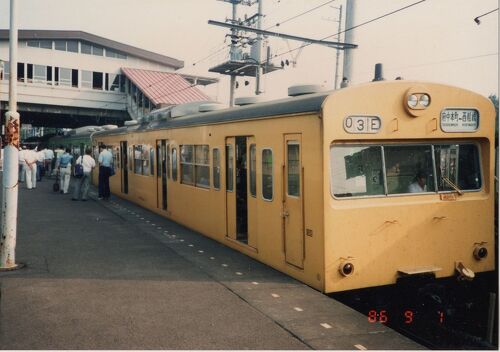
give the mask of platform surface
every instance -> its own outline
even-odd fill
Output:
[[[378,323],[369,323],[366,317],[317,291],[240,253],[129,202],[113,196],[109,202],[96,200],[95,188],[91,188],[91,199],[86,202],[71,200],[71,194],[52,193],[52,180],[44,178],[33,191],[20,184],[16,262],[26,263],[25,269],[0,273],[0,349],[287,349],[292,350],[315,349],[423,349],[420,345]]]

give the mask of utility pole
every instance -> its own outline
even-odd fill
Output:
[[[355,23],[355,9],[356,5],[355,0],[346,0],[346,12],[345,31],[344,42],[351,43],[355,41],[354,31],[349,29],[354,27]],[[354,49],[346,48],[344,52],[343,73],[343,80],[346,79],[352,83],[353,73]]]
[[[258,95],[263,92],[260,88],[261,84],[262,67],[261,62],[262,62],[261,58],[262,40],[262,34],[257,34],[257,48],[256,52],[257,58],[258,63],[256,67],[256,83],[255,94]],[[262,30],[263,5],[263,0],[258,0],[257,27],[258,30]]]
[[[236,82],[236,75],[232,74],[230,76],[230,97],[229,106],[232,107],[234,106],[234,97]],[[230,59],[231,59],[236,55],[235,50],[236,52],[236,43],[234,39],[237,35],[237,29],[233,28],[231,28],[231,40],[230,55]],[[232,21],[233,25],[236,21],[237,19],[237,2],[232,2]]]
[[[6,114],[6,144],[4,149],[3,172],[3,190],[2,213],[2,233],[0,239],[0,271],[11,270],[17,269],[21,266],[15,263],[15,254],[17,227],[18,197],[18,164],[20,117],[17,111],[17,61],[18,33],[16,15],[17,5],[15,0],[10,0],[10,25],[9,38],[10,42],[9,55],[9,110]]]
[[[336,61],[335,74],[334,85],[334,89],[338,89],[338,76],[340,57],[340,50],[338,47],[336,50]],[[340,41],[340,34],[342,26],[342,5],[340,5],[337,9],[339,10],[338,29],[336,39],[339,43]]]

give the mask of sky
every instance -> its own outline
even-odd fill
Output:
[[[399,76],[409,80],[425,80],[454,85],[474,91],[486,96],[498,93],[498,11],[482,17],[480,26],[474,22],[474,18],[499,7],[496,0],[412,0],[356,0],[355,24],[361,26],[353,29],[354,41],[358,46],[354,53],[352,85],[372,81],[376,62],[384,64],[384,76],[388,81]],[[229,76],[208,72],[209,68],[227,60],[227,50],[220,50],[229,44],[229,39],[224,42],[229,29],[207,24],[209,19],[221,21],[231,17],[231,4],[220,0],[18,0],[19,29],[56,29],[81,30],[178,59],[183,60],[185,67],[177,72],[219,78],[220,82],[203,89],[207,94],[220,102],[227,103],[229,98]],[[286,97],[288,86],[302,84],[319,84],[328,89],[333,89],[336,67],[336,50],[325,46],[309,45],[300,50],[289,51],[299,47],[304,43],[269,37],[268,42],[274,55],[273,62],[279,65],[282,61],[297,62],[263,77],[264,100]],[[263,29],[316,39],[336,40],[334,35],[338,32],[339,6],[345,7],[345,0],[262,0],[264,17]],[[240,77],[236,97],[253,96],[255,88],[254,78],[247,78],[249,85],[245,86],[244,79]],[[9,29],[9,0],[0,0],[0,28]],[[253,15],[257,10],[255,6],[238,6],[240,17]],[[342,57],[341,53],[338,75],[342,78]],[[392,12],[415,3],[416,5],[383,17]],[[363,23],[382,17],[370,23]]]

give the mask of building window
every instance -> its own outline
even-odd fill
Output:
[[[76,41],[67,41],[66,43],[67,51],[69,52],[78,53],[78,42]]]
[[[120,75],[116,74],[112,74],[106,73],[106,90],[118,92],[120,88]]]
[[[216,149],[213,149],[213,172],[212,170],[213,176],[213,187],[218,190],[220,189],[220,152],[218,148],[214,148]]]
[[[273,198],[273,164],[272,149],[263,149],[262,154],[262,195],[265,200],[271,201]]]
[[[56,67],[56,84],[60,86],[71,86],[72,84],[72,70],[68,68],[64,68]]]
[[[92,46],[90,44],[84,43],[82,41],[81,46],[81,53],[86,54],[92,54]]]
[[[98,90],[103,90],[103,73],[101,72],[93,72],[92,80],[93,82],[92,88]]]
[[[47,79],[47,66],[41,65],[34,65],[33,76],[33,82],[38,83],[46,83]]]
[[[82,88],[86,88],[91,89],[93,85],[92,84],[92,76],[93,76],[91,71],[88,71],[82,70],[81,85]]]
[[[18,62],[17,67],[17,80],[21,82],[24,82],[25,80],[25,67],[24,63]]]
[[[40,47],[40,43],[39,41],[35,41],[29,40],[31,41],[27,41],[27,46],[32,47],[38,47],[36,48]]]
[[[32,47],[48,49],[52,49],[52,41],[50,40],[29,40],[31,41],[27,41],[27,46]]]
[[[47,66],[47,71],[46,78],[47,84],[52,85],[53,76],[52,71],[52,66]]]
[[[78,86],[78,70],[74,69],[70,70],[72,71],[72,86],[77,88]]]
[[[26,65],[27,67],[27,82],[33,82],[33,64],[28,64]]]
[[[92,55],[99,56],[103,56],[104,51],[102,47],[97,46],[93,46],[92,44]]]
[[[5,80],[9,80],[10,74],[10,64],[7,60],[5,63],[4,61],[3,72],[3,77],[1,79]]]
[[[56,40],[54,46],[55,50],[64,51],[66,51],[66,41],[58,40]]]

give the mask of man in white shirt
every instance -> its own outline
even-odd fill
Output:
[[[34,147],[31,148],[33,149],[25,150],[23,154],[25,163],[25,169],[26,185],[29,190],[36,188],[37,174],[37,160],[38,158],[37,153],[34,149]]]
[[[421,171],[417,172],[417,173],[415,181],[409,185],[408,190],[409,193],[416,193],[427,192],[426,181],[426,176],[424,172]]]
[[[51,149],[47,148],[46,148],[43,150],[44,154],[44,164],[46,173],[49,177],[52,173],[52,161],[54,157],[54,153]]]
[[[75,165],[83,165],[83,173],[84,173],[82,177],[76,180],[73,196],[72,200],[76,201],[80,199],[81,194],[81,201],[87,201],[88,192],[90,184],[91,176],[92,169],[96,166],[95,160],[91,157],[91,149],[86,149],[84,155],[79,157],[76,161]]]
[[[101,199],[108,200],[110,196],[109,179],[111,175],[111,169],[113,165],[113,157],[111,152],[107,149],[105,145],[100,145],[101,151],[98,158],[99,166],[99,183],[98,187],[99,193],[98,197]]]
[[[22,145],[18,153],[19,169],[19,182],[24,182],[25,180],[25,172],[26,165],[25,160],[26,146],[24,145]]]

